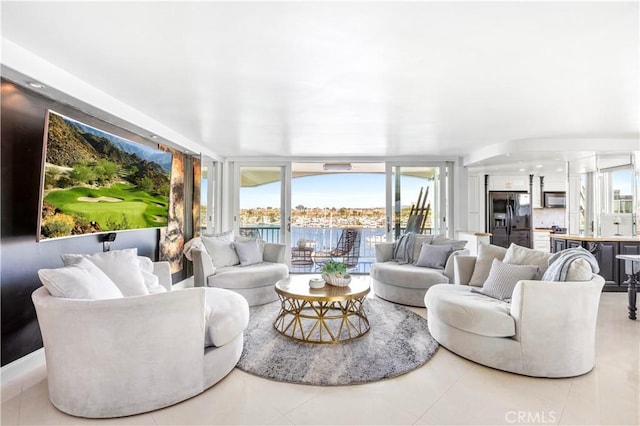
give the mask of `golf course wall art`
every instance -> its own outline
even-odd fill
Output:
[[[39,224],[39,240],[110,231],[163,227],[167,225],[172,157],[169,153],[107,133],[49,110],[46,129],[44,164],[42,172],[41,213]]]

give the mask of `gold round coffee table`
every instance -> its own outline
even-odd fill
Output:
[[[365,299],[370,290],[368,276],[353,276],[349,286],[345,287],[337,287],[326,284],[322,288],[314,289],[309,287],[309,280],[319,276],[309,275],[295,275],[276,282],[275,289],[281,303],[281,308],[274,323],[275,329],[286,336],[310,343],[336,343],[356,338],[361,336],[368,332],[370,328],[364,307]]]

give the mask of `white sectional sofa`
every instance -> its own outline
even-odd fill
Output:
[[[595,342],[596,322],[600,296],[605,280],[599,275],[588,273],[589,279],[561,282],[555,281],[521,280],[517,282],[509,301],[493,298],[477,292],[483,285],[468,285],[477,265],[475,256],[457,256],[454,263],[454,283],[434,285],[428,290],[425,297],[429,329],[433,337],[442,345],[456,354],[481,364],[501,370],[536,377],[571,377],[589,372],[595,366]],[[585,279],[584,269],[581,274]]]
[[[394,243],[380,243],[375,245],[376,261],[371,265],[370,274],[373,292],[379,297],[392,302],[411,306],[424,307],[424,297],[426,292],[432,285],[450,282],[453,278],[453,258],[459,255],[468,254],[468,250],[462,248],[467,241],[450,240],[443,237],[436,238],[430,235],[417,235],[413,253],[413,263],[400,263],[394,259]],[[433,267],[419,266],[415,263],[420,257],[422,243],[430,244],[434,241],[443,246],[449,243],[455,245],[441,268]]]
[[[276,282],[287,277],[289,273],[289,269],[285,262],[285,244],[271,243],[249,238],[236,237],[232,231],[212,236],[203,236],[190,241],[185,249],[185,256],[193,261],[194,273],[194,287],[215,287],[231,290],[245,297],[250,306],[265,304],[278,299],[275,289]],[[259,251],[254,253],[246,252],[248,248],[255,251],[254,242],[257,246]]]
[[[131,278],[138,273],[132,263],[112,252],[114,256],[109,277],[121,278],[113,282],[106,278],[99,269],[82,260],[68,267],[38,271],[44,286],[34,291],[32,295],[45,350],[49,399],[56,408],[71,415],[90,418],[106,418],[127,416],[155,410],[183,401],[208,389],[232,371],[240,358],[243,348],[243,332],[249,321],[249,308],[245,299],[230,291],[208,288],[190,288],[172,291],[169,262],[144,262],[150,267],[149,274],[143,277],[149,292],[140,286],[140,295],[123,295],[134,287]],[[98,262],[111,256],[102,254],[90,257]]]

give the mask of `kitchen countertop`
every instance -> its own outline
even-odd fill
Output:
[[[570,240],[581,241],[590,241],[595,242],[602,241],[600,242],[611,241],[619,241],[640,242],[640,237],[628,236],[592,236],[582,235],[560,234],[550,234],[551,238]]]

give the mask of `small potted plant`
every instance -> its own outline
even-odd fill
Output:
[[[322,277],[328,284],[341,287],[348,286],[351,280],[351,276],[347,272],[347,267],[344,263],[331,260],[323,264],[322,271]]]

